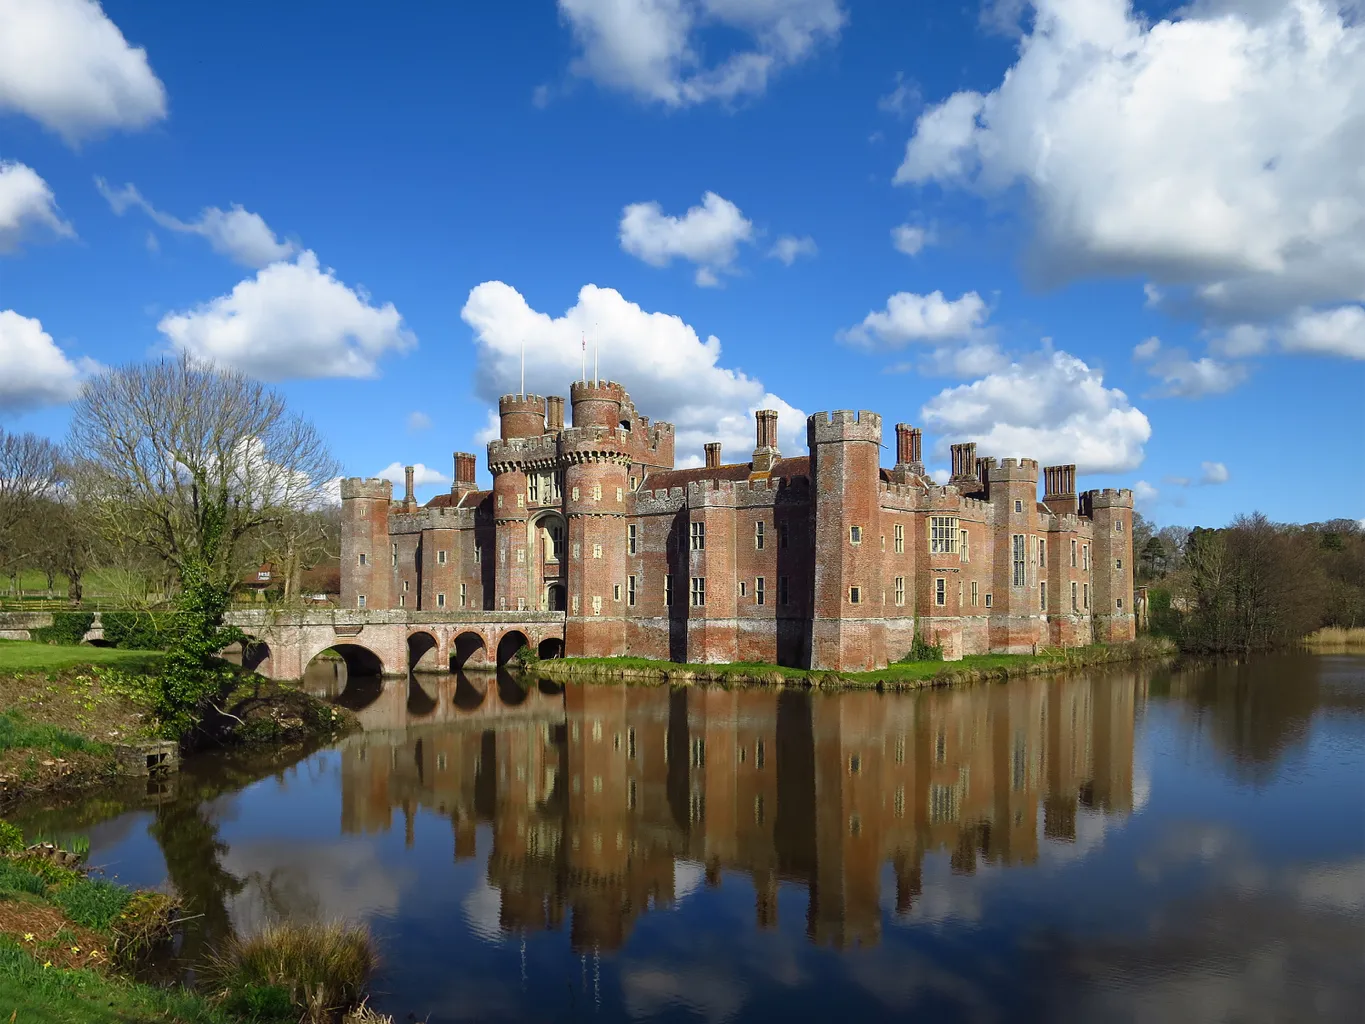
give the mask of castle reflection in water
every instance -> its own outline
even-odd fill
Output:
[[[672,904],[679,860],[699,862],[713,885],[723,872],[743,872],[753,881],[758,926],[776,925],[778,883],[797,882],[808,889],[807,932],[813,941],[840,946],[877,943],[881,934],[883,864],[894,868],[896,911],[910,913],[919,894],[924,855],[946,851],[954,871],[971,873],[979,863],[1028,864],[1038,859],[1041,838],[1074,842],[1079,808],[1120,816],[1132,810],[1135,708],[1145,696],[1137,675],[1106,675],[1101,679],[1021,680],[1001,685],[893,696],[863,693],[578,685],[559,687],[451,676],[375,686],[359,713],[368,730],[342,745],[342,830],[351,834],[388,831],[400,810],[410,844],[418,808],[450,819],[456,861],[476,856],[476,826],[492,825],[486,879],[501,895],[501,926],[510,931],[561,928],[567,917],[574,948],[619,948],[642,913]]]

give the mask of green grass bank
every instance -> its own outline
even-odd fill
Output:
[[[896,663],[877,671],[850,673],[810,670],[762,663],[684,664],[630,657],[600,658],[569,658],[532,662],[527,669],[553,679],[663,683],[716,683],[720,684],[804,686],[825,689],[861,689],[906,690],[924,687],[947,686],[1129,662],[1175,657],[1175,646],[1166,640],[1142,638],[1131,643],[1070,648],[1041,649],[1037,654],[1020,655],[995,654],[963,657],[959,662],[913,661]]]

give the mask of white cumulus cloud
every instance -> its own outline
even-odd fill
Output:
[[[559,12],[571,31],[578,51],[571,65],[571,73],[644,100],[675,109],[711,101],[727,103],[763,94],[774,74],[809,57],[821,44],[836,39],[847,18],[840,0],[558,0]],[[703,50],[716,54],[716,43],[728,40],[739,43],[718,60],[708,60]]]
[[[714,286],[718,283],[717,272],[730,268],[737,256],[739,244],[751,242],[755,233],[752,222],[744,217],[737,205],[712,192],[707,191],[700,206],[690,207],[683,216],[666,215],[657,202],[633,203],[624,208],[619,227],[621,249],[654,267],[666,267],[677,257],[698,265],[697,284],[704,286]]]
[[[929,428],[941,436],[935,446],[942,454],[952,442],[975,441],[982,456],[1034,458],[1045,464],[1076,463],[1080,472],[1117,472],[1131,470],[1141,464],[1152,428],[1146,416],[1131,404],[1122,390],[1104,387],[1103,374],[1069,353],[1045,349],[974,382],[944,390],[923,406],[922,414]]]
[[[415,432],[429,429],[432,425],[431,418],[426,413],[419,411],[414,411],[408,414],[406,421],[407,427],[409,431]]]
[[[42,406],[69,402],[78,395],[84,377],[99,370],[99,365],[90,359],[72,360],[59,348],[38,319],[25,317],[12,310],[0,310],[0,413],[12,413]]]
[[[817,254],[818,249],[814,239],[809,236],[781,236],[767,254],[772,258],[776,258],[786,266],[790,266],[800,257],[813,257]]]
[[[375,377],[379,359],[388,352],[409,350],[417,342],[393,304],[372,305],[367,294],[339,282],[330,268],[322,269],[312,251],[302,251],[294,261],[273,263],[238,284],[228,293],[193,309],[164,316],[157,326],[175,348],[205,360],[237,368],[264,379],[351,377]]]
[[[261,216],[235,204],[227,211],[214,207],[206,207],[196,220],[187,222],[158,210],[140,194],[134,185],[128,184],[120,189],[111,188],[103,179],[96,178],[96,187],[109,203],[114,212],[120,216],[133,205],[141,209],[159,226],[175,232],[199,235],[207,240],[215,251],[245,266],[257,268],[291,257],[298,249],[293,243],[279,241]]]
[[[150,67],[145,49],[131,46],[95,0],[8,0],[0,4],[0,108],[29,116],[63,137],[70,144],[109,128],[139,129],[166,117],[166,91]]]
[[[1279,335],[1281,347],[1286,351],[1341,356],[1356,359],[1365,359],[1365,305],[1345,305],[1334,309],[1316,312],[1300,311]]]
[[[1144,480],[1137,480],[1133,488],[1134,500],[1137,505],[1144,507],[1149,507],[1155,503],[1159,497],[1159,489]]]
[[[904,254],[913,256],[919,253],[931,239],[931,235],[925,228],[909,224],[902,224],[893,228],[891,233],[893,246],[896,250]]]
[[[414,488],[429,486],[449,486],[451,479],[439,471],[419,463],[414,464]],[[405,482],[405,465],[395,461],[373,476],[391,481],[396,485],[395,496],[401,495]]]
[[[519,391],[522,346],[524,341],[527,391],[567,396],[569,383],[580,376],[586,337],[588,373],[592,373],[594,351],[600,353],[600,375],[624,384],[642,415],[675,423],[678,464],[700,464],[703,443],[721,441],[727,461],[747,460],[755,445],[754,411],[765,408],[778,410],[781,451],[791,456],[805,451],[806,414],[768,391],[759,379],[721,365],[721,343],[714,335],[704,339],[678,316],[646,311],[611,289],[588,284],[580,290],[576,304],[559,317],[535,310],[512,286],[493,280],[472,288],[461,315],[474,331],[477,354],[476,392],[492,405],[500,395]]]
[[[1224,361],[1208,356],[1195,359],[1183,348],[1164,348],[1158,337],[1150,337],[1134,347],[1134,355],[1138,360],[1148,362],[1148,373],[1159,380],[1160,385],[1153,394],[1162,397],[1196,398],[1230,391],[1247,379],[1250,372],[1244,363]]]
[[[0,161],[0,254],[17,251],[23,238],[35,228],[44,229],[60,237],[71,238],[76,236],[71,225],[59,216],[51,187],[33,169],[21,163]]]
[[[1018,59],[993,91],[956,93],[922,113],[895,178],[900,183],[940,182],[995,194],[1022,183],[1038,224],[1036,269],[1057,279],[1096,273],[1142,274],[1175,290],[1160,289],[1161,301],[1182,300],[1221,322],[1273,319],[1297,308],[1365,300],[1365,92],[1365,21],[1334,0],[1298,0],[1277,4],[1194,4],[1159,22],[1142,19],[1125,0],[1036,0],[1031,28],[1020,41]]]
[[[927,295],[901,292],[889,296],[885,310],[869,312],[860,324],[841,332],[840,339],[860,347],[898,349],[913,341],[938,341],[967,338],[983,326],[988,314],[986,303],[975,291],[965,293],[956,300],[947,300],[941,291],[937,290]]]
[[[1207,485],[1216,485],[1225,483],[1231,478],[1226,465],[1220,462],[1204,461],[1201,465],[1200,483]]]

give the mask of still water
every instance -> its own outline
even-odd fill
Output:
[[[180,953],[188,964],[227,934],[282,917],[366,920],[384,955],[373,1005],[400,1020],[877,1020],[1327,1021],[1361,1019],[1365,995],[1365,657],[1291,655],[1182,671],[1140,669],[903,695],[572,685],[460,676],[397,681],[316,679],[315,688],[358,712],[366,731],[327,749],[266,764],[220,757],[193,762],[160,791],[113,790],[61,809],[31,813],[49,830],[87,833],[93,861],[131,885],[175,884],[199,918]]]

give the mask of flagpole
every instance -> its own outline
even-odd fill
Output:
[[[521,389],[520,393],[521,397],[525,398],[525,341],[523,337],[521,344]]]
[[[584,331],[581,336],[582,342],[582,381],[586,384],[586,335]]]
[[[594,329],[594,387],[598,386],[599,382],[599,371],[600,339],[596,323]]]

